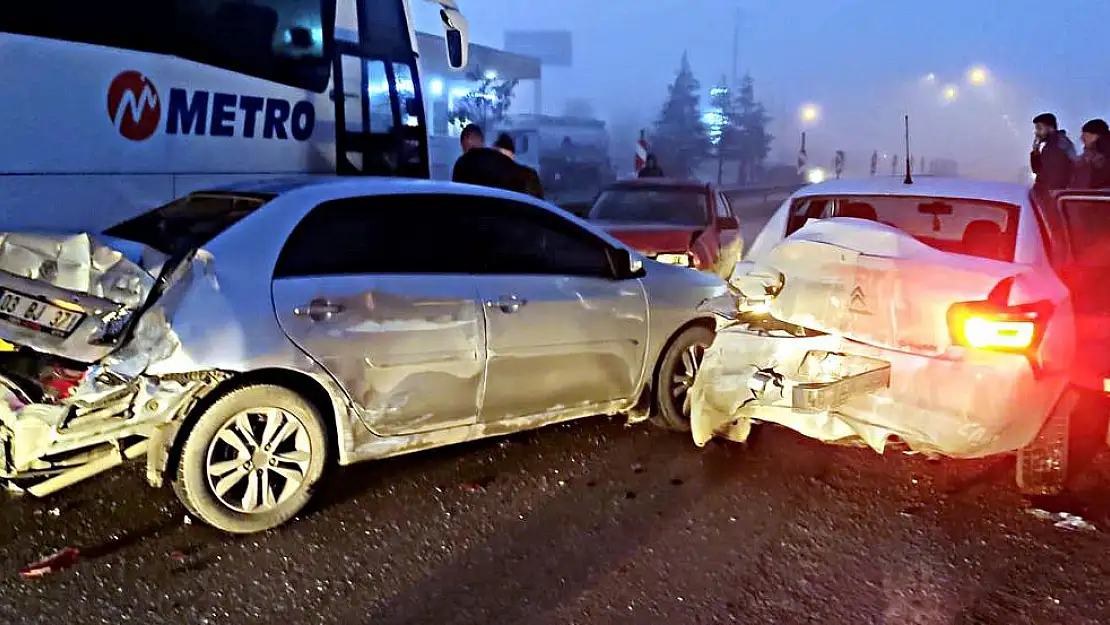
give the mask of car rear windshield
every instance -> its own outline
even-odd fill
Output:
[[[238,194],[198,193],[186,196],[134,218],[111,227],[104,231],[105,235],[142,243],[164,253],[173,255],[204,245],[267,202],[273,196],[265,194]]]
[[[651,223],[690,226],[705,226],[708,222],[708,202],[705,190],[694,188],[617,188],[603,191],[594,204],[589,214],[591,220],[627,223]]]
[[[872,220],[897,228],[929,246],[947,252],[1008,262],[1013,262],[1020,210],[1016,205],[971,199],[936,198],[899,196],[853,196],[836,198],[812,198],[804,209],[803,217],[854,217]],[[813,214],[817,208],[821,208],[820,214]]]

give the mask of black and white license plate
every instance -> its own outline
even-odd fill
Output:
[[[85,314],[64,309],[32,296],[6,289],[0,289],[0,319],[19,325],[64,338],[70,335],[84,318]]]

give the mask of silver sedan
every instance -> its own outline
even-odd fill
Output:
[[[377,179],[269,181],[195,193],[96,235],[0,234],[0,333],[12,346],[0,359],[9,406],[0,410],[0,475],[41,496],[131,458],[145,458],[152,486],[168,481],[193,515],[227,532],[245,533],[276,527],[302,510],[328,463],[345,465],[602,414],[623,413],[689,431],[688,389],[716,325],[706,301],[727,295],[727,285],[712,275],[649,261],[588,224],[544,202],[502,191],[447,183]]]

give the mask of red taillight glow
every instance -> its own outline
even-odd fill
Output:
[[[992,348],[1015,349],[1024,349],[1032,345],[1035,329],[1035,323],[1031,321],[1002,321],[976,316],[971,316],[964,321],[962,331],[967,344],[971,347],[988,349]]]
[[[988,302],[955,303],[948,311],[948,324],[953,340],[956,344],[979,349],[1006,351],[1025,351],[1036,347],[1043,333],[1044,325],[1051,311],[1051,306],[1046,302],[1025,305],[1000,307]]]

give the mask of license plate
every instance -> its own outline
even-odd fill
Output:
[[[856,397],[889,388],[891,377],[890,363],[882,360],[858,356],[843,356],[852,360],[853,370],[866,369],[835,381],[798,384],[793,390],[792,404],[795,409],[805,412],[818,412],[832,409]]]
[[[66,310],[35,297],[5,289],[0,289],[0,318],[9,322],[63,338],[69,336],[84,318],[86,314]]]

